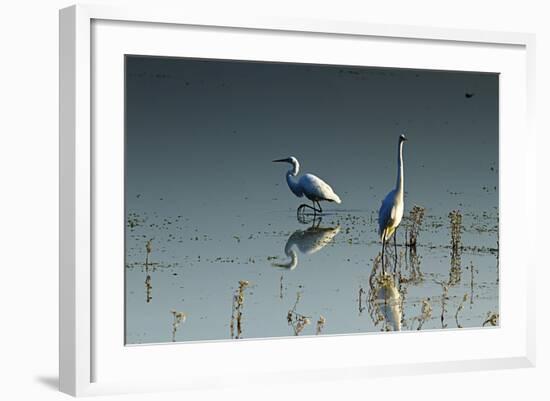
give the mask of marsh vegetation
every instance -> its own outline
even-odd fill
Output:
[[[498,326],[498,266],[497,213],[476,214],[455,209],[445,214],[433,214],[423,206],[413,205],[398,231],[397,254],[392,246],[388,246],[383,268],[374,212],[354,211],[338,211],[298,221],[292,212],[281,212],[264,224],[259,216],[241,225],[237,216],[220,231],[203,231],[201,222],[182,215],[170,216],[132,212],[127,231],[128,256],[126,266],[127,287],[128,343],[315,335],[383,331],[418,330]],[[166,317],[166,310],[171,310],[171,320]],[[192,322],[187,320],[188,312],[193,315]],[[167,336],[166,326],[173,328]]]

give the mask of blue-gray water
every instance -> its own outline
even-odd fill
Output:
[[[480,327],[490,314],[498,314],[498,75],[488,74],[209,61],[138,57],[128,57],[127,61],[126,116],[126,340],[127,344],[224,339],[284,336],[317,334],[317,321],[323,316],[322,334],[358,333],[395,329],[408,330],[450,328]],[[403,246],[409,220],[404,220],[398,232],[399,262],[394,272],[393,241],[387,251],[389,276],[383,279],[379,266],[371,277],[381,246],[377,233],[377,214],[382,198],[395,186],[398,135],[404,132],[410,138],[405,145],[405,216],[417,205],[426,208],[418,239],[416,256]],[[327,181],[342,198],[342,205],[323,204],[326,212],[321,221],[298,222],[295,209],[304,199],[297,199],[287,187],[284,175],[288,167],[271,161],[292,155],[300,160],[302,171],[314,173]],[[459,209],[463,217],[459,274],[451,278],[451,231],[448,213]],[[173,311],[185,313],[186,319],[175,328]],[[431,306],[431,317],[421,321],[422,307]],[[239,301],[239,281],[247,281]],[[301,328],[301,316],[308,317],[310,322]],[[146,244],[149,239],[151,247],[147,256]],[[240,313],[240,333],[236,320]]]

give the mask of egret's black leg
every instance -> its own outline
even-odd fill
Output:
[[[324,212],[323,211],[319,202],[320,201],[316,201],[316,203],[318,207],[318,212],[320,213]]]
[[[311,216],[311,214],[306,214],[304,210],[305,208],[313,210],[313,217],[315,220],[315,212],[316,212],[315,208],[307,204],[302,204],[298,207],[297,212],[297,219],[299,222],[304,224],[308,222],[308,220],[306,216]]]
[[[395,261],[394,272],[396,272],[397,268],[397,263],[398,259],[397,254],[397,248],[396,241],[397,227],[394,232],[394,243]]]
[[[382,243],[382,257],[381,261],[382,265],[382,272],[384,275],[385,271],[384,257],[385,241],[385,229],[382,236],[383,245]]]
[[[316,211],[316,208],[311,206],[311,205],[306,204],[302,204],[297,208],[300,210],[304,208],[306,208]]]
[[[314,230],[318,228],[322,220],[322,218],[320,217],[316,218],[314,218],[313,221],[311,228],[311,229],[315,229]]]

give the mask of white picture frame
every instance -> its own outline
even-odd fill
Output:
[[[113,8],[108,6],[79,5],[60,10],[60,390],[74,396],[139,391],[158,391],[170,389],[196,389],[244,384],[247,379],[270,383],[280,380],[319,380],[345,378],[357,379],[392,374],[458,371],[535,366],[534,276],[535,264],[533,246],[523,232],[535,232],[536,210],[528,206],[525,188],[535,187],[535,136],[532,126],[534,106],[534,34],[491,32],[406,26],[375,25],[364,22],[300,20],[289,18],[238,18],[221,15],[188,15],[182,10],[165,10],[152,7]],[[282,60],[276,49],[289,48],[288,61],[300,57],[309,62],[327,62],[326,57],[339,57],[351,64],[364,65],[364,60],[353,56],[352,47],[372,43],[374,65],[426,68],[486,70],[503,73],[501,97],[500,187],[501,207],[501,327],[491,330],[463,330],[417,334],[332,336],[319,338],[237,341],[138,347],[124,347],[120,332],[120,276],[110,278],[94,270],[103,259],[100,243],[110,241],[115,252],[120,240],[103,232],[107,215],[97,194],[120,188],[121,142],[98,141],[94,136],[106,107],[119,117],[107,118],[117,129],[121,111],[122,70],[111,76],[100,72],[120,64],[119,55],[131,51],[157,55],[185,55],[193,49],[173,47],[174,40],[160,41],[174,35],[189,35],[189,30],[202,41],[198,52],[207,50],[221,58],[239,57],[230,44],[243,38],[238,49],[244,58],[257,57],[262,60]],[[375,348],[443,345],[445,341],[453,341],[454,350],[438,350],[421,354],[412,352],[397,356],[370,351],[368,359],[360,351],[347,353],[342,351]],[[300,353],[306,357],[290,369],[279,356],[287,350]],[[142,361],[164,367],[148,373],[146,380],[131,368]],[[169,371],[178,359],[176,354],[186,356],[186,366],[178,365],[179,373],[172,376]],[[313,44],[311,52],[291,52],[293,43]],[[237,377],[230,372],[235,366],[223,360],[234,360],[238,354],[243,360]],[[105,85],[117,92],[98,104],[97,97],[103,95]],[[316,56],[313,52],[316,44],[326,46],[332,53]],[[386,46],[401,46],[402,53],[386,54],[380,49]],[[470,53],[476,55],[459,65],[452,57]],[[221,54],[215,43],[222,36],[229,53]],[[106,170],[117,171],[110,182],[100,178]],[[120,203],[115,202],[110,220],[117,221]],[[112,304],[113,313],[104,313],[106,304]],[[130,42],[129,36],[140,39],[139,45]],[[459,345],[475,343],[469,351]],[[258,38],[270,44],[257,47]],[[416,57],[410,57],[409,48],[414,49]],[[440,61],[433,60],[437,51]],[[246,37],[260,35],[249,41]]]

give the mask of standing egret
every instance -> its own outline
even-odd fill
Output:
[[[379,234],[382,240],[382,266],[384,269],[384,250],[387,241],[394,235],[394,242],[396,265],[397,263],[397,258],[396,231],[402,219],[404,210],[404,187],[403,164],[403,144],[407,139],[403,134],[399,136],[398,149],[398,164],[396,188],[388,193],[384,200],[382,202],[379,212]]]
[[[322,213],[322,209],[318,201],[323,201],[334,202],[340,205],[341,199],[326,182],[314,175],[310,174],[305,174],[297,180],[292,179],[298,175],[300,165],[298,161],[295,157],[289,157],[284,159],[274,160],[272,162],[285,162],[291,164],[292,168],[286,173],[286,177],[287,183],[291,191],[298,197],[303,197],[304,195],[313,202],[313,206],[303,204],[298,207],[298,213],[301,208],[306,207],[312,209],[316,215],[316,213]]]

